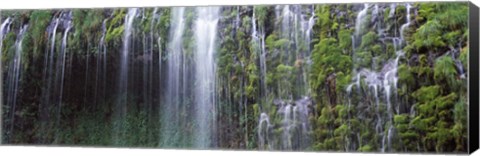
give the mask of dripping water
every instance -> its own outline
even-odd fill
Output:
[[[22,76],[22,43],[26,29],[28,28],[28,25],[23,25],[17,35],[17,38],[15,42],[15,52],[12,60],[11,61],[9,66],[7,66],[8,71],[7,74],[7,88],[6,92],[7,94],[6,101],[5,105],[10,107],[12,109],[9,111],[10,115],[10,127],[7,132],[9,137],[7,137],[7,142],[12,141],[10,140],[13,136],[13,135],[15,124],[15,115],[17,115],[16,108],[19,90],[19,86],[21,82]]]
[[[214,92],[215,84],[215,62],[214,58],[216,50],[216,40],[217,24],[219,20],[219,14],[220,8],[216,7],[199,7],[197,10],[198,16],[195,25],[196,57],[196,71],[195,102],[196,110],[195,115],[199,126],[195,135],[195,146],[201,148],[205,148],[211,145],[211,136],[215,121],[214,117],[215,115],[215,90]]]
[[[116,117],[116,121],[114,129],[114,144],[122,144],[123,139],[122,138],[125,133],[125,126],[127,112],[128,80],[128,74],[130,45],[130,38],[132,34],[133,29],[132,25],[135,18],[137,14],[137,8],[129,8],[127,13],[125,17],[125,28],[124,32],[122,50],[121,54],[120,67],[119,82],[115,113]]]
[[[164,101],[161,106],[161,120],[160,125],[161,141],[160,146],[165,147],[172,147],[178,142],[180,138],[178,133],[182,133],[181,127],[179,127],[180,119],[179,113],[174,112],[182,112],[179,108],[183,101],[183,97],[182,93],[184,93],[183,88],[181,83],[184,82],[185,76],[182,77],[182,71],[185,70],[182,64],[183,54],[183,35],[185,27],[185,19],[184,15],[185,9],[184,7],[177,7],[172,9],[170,34],[167,55],[167,67],[166,88],[165,97]]]

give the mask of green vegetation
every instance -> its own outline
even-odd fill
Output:
[[[281,18],[276,16],[275,6],[241,6],[223,7],[218,29],[217,48],[215,55],[216,69],[216,80],[215,127],[216,148],[225,149],[239,149],[260,150],[258,134],[260,113],[268,114],[272,126],[270,136],[282,136],[287,130],[282,127],[283,118],[278,106],[273,104],[276,99],[296,100],[308,95],[313,101],[308,117],[310,128],[307,133],[309,141],[307,146],[296,146],[297,150],[378,152],[382,147],[382,135],[391,135],[393,141],[386,152],[466,152],[468,145],[467,125],[468,33],[468,3],[450,3],[417,3],[413,5],[411,17],[412,23],[404,30],[405,42],[395,46],[390,39],[382,38],[378,29],[370,22],[364,22],[360,30],[355,30],[356,17],[363,5],[350,4],[324,5],[315,5],[313,12],[316,18],[312,29],[310,42],[301,39],[303,34],[299,29],[293,29],[291,35],[283,32]],[[124,23],[127,8],[109,9],[72,10],[73,27],[67,37],[63,105],[42,105],[42,91],[46,81],[42,79],[52,40],[47,29],[51,29],[51,21],[61,14],[61,10],[2,11],[2,21],[8,17],[14,17],[10,32],[5,35],[2,46],[2,63],[7,69],[14,55],[18,29],[25,23],[29,24],[23,43],[21,87],[18,95],[17,108],[12,113],[11,106],[3,105],[3,125],[13,125],[14,132],[3,132],[7,142],[15,144],[49,144],[83,146],[112,146],[112,128],[116,122],[114,116],[119,63],[125,28]],[[172,36],[171,23],[172,14],[170,8],[159,8],[155,15],[152,8],[146,8],[133,22],[131,61],[129,75],[129,102],[124,126],[126,130],[120,146],[137,147],[159,147],[160,137],[160,108],[168,71],[166,66],[170,52],[169,41]],[[364,79],[353,85],[356,71],[366,68],[381,72],[387,62],[396,58],[396,50],[405,53],[399,60],[396,72],[397,84],[391,86],[392,108],[388,107],[382,87],[378,87],[378,98]],[[186,8],[181,50],[184,55],[185,81],[194,81],[190,76],[197,72],[189,68],[195,65],[192,58],[195,52],[194,21],[196,14],[194,8]],[[390,5],[386,5],[382,16],[376,19],[385,29],[384,34],[398,34],[400,28],[406,21],[406,8],[402,5],[396,6],[394,16],[389,17]],[[144,71],[142,59],[145,51],[152,51],[152,76],[148,78],[142,76]],[[143,79],[151,80],[153,98],[150,102],[145,101],[142,93]],[[103,36],[106,48],[105,68],[97,59],[102,48],[99,44]],[[55,40],[55,55],[61,48],[64,30],[59,28]],[[194,98],[186,97],[181,106],[188,110],[195,109],[191,102]],[[272,137],[270,142],[277,150],[284,141],[281,137]],[[196,131],[186,120],[181,126],[186,131]],[[376,124],[379,117],[390,116],[389,112],[394,112],[389,118],[383,117],[385,124]],[[192,112],[178,112],[178,117],[193,116]],[[364,21],[373,21],[371,8]],[[252,28],[253,10],[255,14],[256,28]],[[255,29],[259,35],[257,41],[251,34]],[[187,148],[193,145],[178,143],[178,147]],[[352,40],[355,31],[361,31],[360,36]],[[106,34],[102,35],[102,25],[105,20]],[[97,85],[96,80],[105,80],[105,85]],[[98,77],[102,71],[106,73],[104,79]],[[15,123],[11,123],[11,113],[15,115]],[[190,136],[181,136],[183,140],[188,140]],[[418,12],[418,16],[413,15],[413,8]],[[58,123],[53,122],[59,113]],[[3,70],[3,76],[9,71]],[[378,129],[386,133],[381,135]]]

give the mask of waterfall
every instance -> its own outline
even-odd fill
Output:
[[[21,78],[22,70],[22,43],[26,29],[28,28],[28,25],[23,25],[17,35],[17,38],[15,42],[15,52],[14,57],[7,68],[8,68],[6,89],[7,87],[6,94],[6,96],[7,94],[5,106],[6,105],[12,108],[9,112],[10,116],[10,127],[7,132],[9,137],[8,136],[7,140],[10,140],[13,135],[15,124],[16,107],[18,98],[17,96],[19,91],[19,86],[21,82],[22,76]]]
[[[396,5],[397,4],[393,3],[390,5],[390,9],[389,16],[390,18],[394,16],[395,15]]]
[[[311,6],[311,14],[307,21],[306,15],[302,15],[300,19],[300,21],[302,24],[301,30],[304,34],[303,35],[304,46],[306,47],[304,53],[300,54],[302,55],[301,57],[304,61],[304,63],[306,66],[302,68],[303,86],[303,91],[305,95],[309,95],[311,91],[310,91],[308,83],[308,74],[310,71],[310,64],[311,58],[310,60],[311,50],[312,50],[310,44],[311,44],[312,30],[315,23],[315,17],[314,6]],[[301,42],[303,41],[298,41]]]
[[[267,72],[266,63],[266,58],[265,41],[264,26],[262,25],[257,25],[256,19],[255,8],[253,9],[252,20],[252,35],[253,43],[255,50],[256,54],[257,52],[259,57],[260,71],[260,83],[261,87],[260,91],[262,95],[261,99],[265,100],[267,93],[268,95],[267,85],[265,81],[266,79],[266,70]]]
[[[98,46],[97,58],[96,67],[96,72],[95,89],[94,100],[95,100],[94,104],[98,106],[98,97],[103,97],[102,98],[100,102],[100,103],[104,104],[105,102],[106,76],[106,48],[105,42],[106,30],[106,24],[107,20],[105,18],[102,23],[102,35],[99,41]],[[99,83],[103,84],[102,85],[102,92],[99,93]]]
[[[307,56],[311,55],[310,54],[311,48],[310,44],[311,42],[312,33],[312,30],[315,24],[315,10],[313,5],[311,9],[311,14],[309,20],[308,19],[307,30],[305,32],[307,47],[308,47],[307,49],[307,53],[308,51]]]
[[[52,85],[54,77],[53,72],[54,68],[54,64],[55,38],[57,29],[61,21],[62,14],[60,14],[59,17],[54,17],[51,22],[47,30],[49,38],[50,47],[46,46],[46,47],[51,49],[46,49],[45,55],[43,76],[42,78],[43,82],[42,93],[42,101],[40,104],[40,108],[41,110],[40,115],[41,131],[45,133],[52,133],[50,129],[46,128],[51,124],[50,122],[50,103],[53,101],[51,93],[55,91],[51,89],[54,88]],[[46,142],[46,136],[40,142]]]
[[[259,146],[261,150],[264,149],[265,149],[265,144],[267,144],[269,150],[272,150],[273,143],[271,141],[269,136],[272,125],[270,123],[268,115],[265,113],[261,113],[259,121],[258,129],[257,133],[258,133]]]
[[[148,104],[148,105],[146,108],[149,113],[149,117],[151,117],[152,114],[151,111],[153,108],[153,85],[154,77],[153,79],[154,69],[153,62],[154,58],[153,58],[155,46],[154,48],[155,41],[154,36],[154,23],[155,25],[158,19],[158,13],[157,15],[158,8],[153,9],[153,13],[150,25],[150,37],[149,35],[150,45],[148,51],[149,55],[148,56],[148,74],[149,72],[148,82],[149,86],[148,91],[149,95],[147,100]],[[159,59],[159,64],[161,64],[161,62]]]
[[[464,40],[468,38],[461,12],[469,9],[465,6],[445,7],[439,4],[421,5],[410,3],[367,4],[321,5],[230,6],[181,7],[163,8],[116,8],[101,10],[84,10],[66,9],[34,11],[10,11],[0,19],[0,85],[0,101],[5,114],[0,126],[5,143],[73,145],[131,147],[149,147],[185,149],[217,149],[221,148],[255,150],[306,151],[328,150],[374,152],[462,150],[464,138],[452,137],[453,144],[427,138],[453,128],[452,133],[463,135],[463,128],[457,126],[466,120],[461,111],[468,100],[464,95],[466,88],[458,85],[466,81],[467,73],[464,60],[468,45]],[[449,13],[454,13],[458,24],[440,29],[445,45],[428,44],[408,45],[414,30],[443,18],[451,18]],[[436,62],[453,66],[442,73],[455,72],[454,77],[442,77],[432,65],[442,52],[425,54],[421,49],[430,48],[447,50],[444,55],[450,62]],[[430,98],[447,100],[436,110],[444,115],[439,118],[424,116],[433,113],[421,111],[435,104],[408,92],[417,92],[420,97],[432,90],[440,91]],[[418,121],[424,125],[431,120],[444,125],[437,130],[430,131],[410,126]],[[424,19],[416,14],[422,9],[432,13],[445,12],[437,18]],[[440,84],[454,79],[458,84]],[[414,82],[419,78],[433,79],[429,81]],[[405,144],[426,139],[425,143]],[[453,39],[460,39],[459,43],[452,43]]]
[[[235,26],[235,30],[238,30],[240,27],[241,20],[240,19],[240,6],[238,6],[236,7],[236,11]]]
[[[171,147],[178,143],[181,135],[182,131],[181,127],[179,125],[181,120],[178,112],[181,112],[180,107],[183,104],[184,96],[181,94],[185,92],[182,87],[183,79],[187,78],[181,74],[185,69],[183,65],[182,66],[183,60],[183,35],[185,27],[185,19],[184,15],[185,9],[184,7],[176,7],[172,9],[171,22],[172,20],[170,31],[167,60],[167,70],[168,74],[166,78],[166,89],[164,102],[161,105],[161,121],[160,126],[161,140],[160,146],[165,147]]]
[[[143,32],[143,52],[141,56],[139,57],[140,59],[143,63],[143,77],[142,75],[143,81],[142,79],[143,85],[143,105],[144,111],[150,114],[149,112],[151,104],[152,93],[152,76],[153,72],[152,68],[153,54],[152,49],[153,51],[153,26],[155,19],[157,9],[155,8],[152,13],[152,18],[148,21],[144,21],[146,22],[150,22],[149,32]],[[143,20],[147,20],[147,18],[143,17],[146,11],[143,8],[142,13],[142,18]]]
[[[73,21],[67,20],[69,21],[64,21],[66,22],[64,27],[65,27],[62,41],[61,50],[59,54],[59,57],[57,67],[57,72],[60,72],[60,74],[57,73],[57,79],[55,84],[60,84],[60,87],[58,92],[59,96],[58,103],[56,125],[59,126],[59,124],[61,116],[62,102],[63,98],[64,82],[65,64],[67,48],[67,41],[69,30],[73,27],[72,22]],[[72,13],[70,11],[69,16],[70,18],[72,14]]]
[[[410,4],[407,4],[407,21],[401,28],[400,32],[401,36],[382,36],[386,34],[380,33],[378,34],[382,42],[389,38],[393,44],[395,56],[391,57],[381,66],[383,66],[378,72],[375,64],[371,69],[365,68],[361,69],[356,73],[352,83],[346,87],[346,91],[348,95],[349,107],[355,101],[351,101],[352,87],[357,86],[360,95],[361,82],[363,80],[368,87],[367,91],[372,93],[375,104],[375,131],[380,137],[379,143],[380,145],[379,150],[382,152],[391,151],[392,147],[391,146],[395,131],[393,124],[393,118],[395,114],[399,114],[402,107],[401,103],[395,99],[397,91],[397,81],[398,83],[397,71],[399,63],[399,59],[404,56],[404,52],[400,49],[404,40],[403,31],[410,23]],[[362,18],[367,15],[369,5],[365,4],[363,9],[357,14],[356,29],[355,31],[356,37],[360,37],[360,30],[363,25]],[[380,8],[376,4],[372,13],[374,17],[383,12],[385,10]],[[380,26],[378,20],[371,20],[378,26]],[[386,106],[386,110],[381,110],[380,109],[384,103]],[[389,17],[393,16],[394,12],[391,9]],[[377,64],[381,62],[375,63],[376,59],[372,59],[372,63]],[[397,5],[393,4],[389,6],[394,8]],[[386,111],[386,116],[381,112]],[[381,28],[377,26],[377,30]],[[361,105],[361,102],[357,103]],[[387,129],[386,125],[389,125]]]
[[[452,46],[450,46],[449,45],[450,51],[446,54],[451,53],[451,57],[454,62],[456,68],[458,73],[459,74],[461,79],[465,79],[466,77],[465,78],[465,73],[464,68],[462,62],[457,58],[459,57],[461,48],[459,48],[457,49]]]
[[[411,4],[407,3],[406,4],[406,12],[407,10],[406,19],[406,23],[402,25],[400,31],[400,35],[402,43],[405,41],[404,37],[404,33],[405,29],[409,26],[411,21],[410,16]]]
[[[304,149],[309,146],[309,137],[308,133],[310,126],[308,119],[308,115],[310,111],[309,107],[311,102],[309,97],[308,77],[311,49],[310,45],[313,26],[315,22],[314,8],[303,7],[299,5],[288,5],[280,6],[276,6],[276,19],[281,25],[275,28],[281,32],[279,37],[289,41],[285,43],[288,48],[280,52],[285,56],[281,62],[288,66],[296,66],[301,68],[298,78],[294,84],[302,89],[298,90],[291,90],[278,83],[279,94],[275,98],[274,105],[279,113],[270,118],[267,113],[262,112],[259,119],[258,128],[259,147],[262,149],[274,150],[272,149],[292,150]],[[252,20],[253,26],[252,36],[254,40],[254,44],[261,44],[260,63],[261,74],[263,77],[267,73],[265,60],[266,60],[263,38],[263,31],[262,27],[258,26],[260,31],[257,33],[255,19],[255,11]],[[283,131],[280,135],[273,135],[270,129],[277,126]],[[269,120],[275,120],[276,117],[281,119],[281,125],[271,124]],[[262,41],[257,36],[262,35]],[[269,107],[266,109],[261,111],[268,111]],[[265,95],[270,94],[266,91]],[[267,102],[265,99],[262,103]],[[293,98],[298,100],[291,100]]]
[[[374,8],[372,12],[372,15],[371,22],[375,22],[379,19],[377,19],[379,16],[379,5],[377,4],[375,4],[373,8]]]
[[[2,63],[3,57],[3,51],[2,53],[3,41],[4,37],[8,32],[9,28],[8,27],[11,22],[11,20],[9,16],[8,18],[4,20],[0,27],[0,70],[3,71],[3,61]],[[0,87],[0,105],[3,105],[3,87]],[[0,84],[3,84],[3,72],[0,72]],[[3,130],[3,122],[0,122],[0,132],[3,132],[2,130]],[[2,143],[3,139],[3,133],[0,136],[0,144]],[[2,107],[0,107],[0,113],[3,113]],[[0,115],[0,119],[3,121],[2,115]]]
[[[196,108],[195,117],[199,126],[196,132],[195,145],[197,147],[205,148],[209,146],[211,142],[210,138],[212,130],[212,127],[215,122],[214,116],[215,116],[215,68],[215,63],[214,56],[216,52],[216,48],[217,24],[219,20],[219,14],[220,8],[214,7],[199,7],[197,10],[198,16],[196,20],[195,27],[196,55],[195,59],[196,67],[195,106]]]
[[[358,35],[361,35],[365,19],[368,12],[369,4],[364,4],[364,9],[359,12],[356,19],[355,26],[355,37],[361,37]]]
[[[116,111],[116,122],[118,122],[114,128],[115,134],[113,139],[115,144],[122,144],[119,142],[125,140],[121,138],[125,132],[125,123],[127,113],[127,109],[128,101],[127,103],[128,93],[128,74],[130,45],[130,40],[131,34],[133,30],[132,25],[137,13],[137,8],[129,8],[127,13],[125,17],[124,28],[125,26],[123,37],[123,44],[120,63],[119,85],[116,106],[117,106]]]

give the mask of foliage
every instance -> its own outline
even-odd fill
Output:
[[[394,16],[389,17],[390,5],[378,19],[373,19],[372,8],[368,11],[360,30],[355,30],[357,14],[363,7],[357,4],[316,5],[300,7],[309,18],[312,10],[315,18],[311,34],[306,34],[301,23],[292,23],[296,18],[290,19],[291,27],[284,27],[282,10],[269,6],[234,6],[222,7],[217,32],[215,56],[215,109],[215,137],[218,148],[259,149],[258,121],[262,113],[268,114],[271,126],[269,136],[274,149],[283,149],[286,134],[290,131],[293,138],[300,140],[302,135],[306,138],[305,145],[295,145],[294,150],[340,151],[351,150],[366,152],[377,152],[382,146],[383,137],[391,135],[392,144],[386,152],[464,152],[468,146],[467,119],[468,100],[467,94],[468,62],[468,3],[415,3],[411,11],[412,21],[405,30],[403,43],[394,45],[392,39],[398,41],[400,28],[406,21],[406,7],[400,4],[396,7]],[[186,91],[181,93],[185,100],[179,107],[186,111],[178,112],[178,120],[189,120],[194,114],[196,97],[190,97],[191,87],[195,85],[195,74],[201,67],[194,67],[195,46],[194,27],[197,14],[193,8],[186,8],[181,51],[182,61],[171,63],[167,56],[172,55],[169,45],[172,35],[170,8],[158,8],[154,15],[153,8],[143,8],[135,19],[131,44],[128,76],[129,100],[126,121],[118,121],[113,115],[117,109],[115,104],[119,53],[122,49],[126,8],[111,9],[72,9],[73,27],[67,37],[67,53],[65,69],[63,106],[58,106],[56,102],[51,102],[45,107],[42,83],[49,84],[44,76],[45,62],[49,60],[49,27],[63,10],[3,11],[1,20],[8,16],[16,20],[2,42],[2,62],[12,62],[18,30],[25,22],[30,25],[23,42],[23,66],[19,95],[18,108],[12,111],[10,106],[4,106],[5,125],[11,125],[16,132],[9,143],[33,143],[67,145],[117,145],[125,147],[159,147],[161,119],[160,108],[165,104],[163,100],[171,65],[182,65],[182,71],[178,71],[183,79],[182,86]],[[285,116],[281,106],[274,104],[276,100],[294,101],[308,95],[312,100],[312,106],[308,107],[308,129],[305,133],[297,125],[288,130],[284,126]],[[394,79],[395,85],[390,85],[391,92],[386,92],[384,69],[386,63],[396,58],[397,52],[405,52],[400,57]],[[368,85],[364,76],[357,82],[356,75],[362,68],[377,72],[378,82],[374,85]],[[55,40],[55,54],[60,53],[64,29],[59,27]],[[115,123],[120,124],[125,131],[120,136],[121,142],[113,142]],[[182,121],[179,127],[192,134],[195,130],[191,121]],[[189,135],[185,135],[175,145],[181,147],[192,147],[188,140]],[[143,95],[144,88],[151,88],[152,100],[148,101]],[[107,51],[107,55],[84,55],[99,52],[103,48]],[[18,123],[9,124],[11,112]],[[55,55],[51,58],[56,66],[60,63]],[[55,79],[60,80],[60,72],[54,70]],[[103,21],[106,27],[106,35],[101,34]],[[463,67],[465,79],[460,74],[458,67]],[[99,44],[103,36],[105,48]],[[356,31],[361,32],[359,36],[352,37]],[[251,35],[255,29],[258,36]],[[45,121],[47,118],[59,123]],[[142,55],[151,52],[151,57]],[[301,109],[297,106],[290,111]],[[257,25],[252,28],[254,19]],[[106,94],[99,94],[104,89]],[[53,84],[55,88],[61,85]]]

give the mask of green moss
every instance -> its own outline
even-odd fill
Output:
[[[383,49],[380,44],[375,44],[371,49],[374,55],[377,56],[382,54],[383,53]]]
[[[340,118],[347,118],[347,108],[346,110],[345,106],[341,105],[336,105],[336,111],[337,111]]]
[[[439,84],[445,84],[446,81],[447,85],[454,85],[455,79],[455,77],[457,74],[456,68],[454,63],[451,57],[447,56],[442,56],[444,57],[440,57],[435,63],[434,68],[434,80]]]
[[[47,35],[45,35],[45,31],[49,23],[49,21],[44,19],[50,19],[52,15],[50,11],[42,10],[35,10],[37,11],[32,11],[30,15],[30,22],[31,24],[29,30],[29,34],[31,38],[33,45],[33,51],[34,57],[38,56],[42,50],[40,46],[46,41]]]
[[[373,147],[372,147],[369,145],[365,145],[361,147],[358,149],[358,151],[363,152],[370,152],[374,151]]]
[[[399,83],[408,84],[414,84],[414,78],[412,73],[411,72],[411,71],[407,65],[403,64],[398,67],[398,79]]]
[[[258,20],[258,24],[261,25],[265,25],[265,23],[268,17],[267,15],[268,13],[267,6],[266,6],[259,5],[254,7],[255,13]]]
[[[287,39],[280,39],[276,41],[275,40],[274,47],[277,48],[287,48],[289,44],[289,40]]]
[[[114,28],[111,32],[107,33],[105,41],[106,40],[107,42],[113,39],[118,39],[122,37],[123,35],[124,29],[124,25],[120,26],[116,28]]]
[[[274,34],[272,34],[268,36],[265,41],[265,46],[269,49],[274,49],[276,47],[276,43],[275,45],[277,38],[278,37]]]
[[[394,118],[394,122],[397,123],[407,123],[408,121],[408,116],[407,114],[403,114],[401,115],[395,115]]]
[[[428,86],[422,87],[416,91],[412,93],[412,96],[418,100],[420,102],[426,102],[434,100],[440,93],[440,86],[436,85],[434,86]]]
[[[340,126],[336,129],[335,128],[334,135],[336,136],[340,136],[342,137],[348,134],[349,130],[348,126],[345,124],[343,124]]]
[[[376,33],[372,31],[371,31],[366,34],[362,36],[361,48],[366,48],[371,46],[377,41],[378,37]]]
[[[419,134],[418,134],[414,132],[408,132],[404,133],[401,133],[399,134],[402,139],[409,139],[414,140],[419,138]]]
[[[339,48],[345,50],[349,50],[352,45],[351,32],[350,30],[342,29],[341,30],[340,29],[338,33],[339,43]]]
[[[125,9],[118,9],[113,12],[113,18],[107,22],[107,33],[105,39],[106,42],[108,42],[111,40],[115,39],[119,39],[121,38],[121,34],[123,34],[124,28],[123,29],[124,25],[122,23],[126,13],[125,14]]]
[[[462,36],[462,34],[460,30],[455,31],[449,32],[443,35],[443,37],[446,41],[446,44],[450,46],[455,46],[461,38]]]
[[[455,102],[456,99],[457,101],[457,94],[455,93],[450,93],[449,95],[441,97],[442,98],[438,98],[433,102],[436,104],[436,108],[440,110],[450,110],[453,106]],[[450,112],[451,111],[447,112],[450,113]]]

